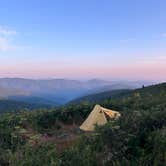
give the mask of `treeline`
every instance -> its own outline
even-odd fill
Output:
[[[0,114],[12,112],[19,112],[21,110],[33,110],[42,108],[46,108],[48,109],[52,107],[51,105],[44,104],[34,103],[30,103],[21,101],[7,100],[9,99],[4,100],[6,99],[0,99]]]

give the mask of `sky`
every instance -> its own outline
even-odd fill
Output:
[[[113,79],[141,79],[162,81],[166,81],[166,0],[69,0],[0,0],[0,77],[14,77],[37,78],[63,78],[88,79],[92,78]]]

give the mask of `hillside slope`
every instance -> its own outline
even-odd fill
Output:
[[[45,110],[30,112],[25,111],[18,114],[7,114],[0,117],[0,165],[35,165],[55,165],[59,166],[66,165],[96,166],[100,165],[103,166],[108,165],[112,166],[117,165],[139,165],[143,166],[152,165],[165,165],[166,161],[165,155],[166,151],[166,83],[156,85],[134,90],[122,95],[118,94],[111,98],[104,98],[98,102],[102,105],[102,106],[119,111],[122,115],[117,121],[110,120],[105,126],[97,127],[94,133],[85,133],[80,131],[78,127],[87,117],[96,103],[93,101],[83,101],[78,104],[70,104],[57,109]]]
[[[19,101],[9,100],[2,100],[1,98],[0,103],[0,114],[4,113],[15,112],[23,110],[27,109],[25,110],[29,110],[38,109],[43,108],[41,109],[47,108],[45,109],[51,108],[51,106],[46,104],[29,103]]]
[[[153,106],[156,102],[157,104],[161,103],[164,103],[166,100],[166,83],[160,83],[162,84],[153,85],[145,87],[139,89],[131,90],[122,90],[108,91],[100,93],[90,95],[79,98],[70,102],[69,104],[80,104],[84,102],[87,102],[95,104],[96,103],[105,104],[103,105],[110,103],[118,102],[117,104],[119,105],[120,103],[129,102],[134,102],[136,101],[138,103],[144,102],[145,104],[152,103]]]
[[[115,97],[120,97],[126,94],[127,94],[133,90],[123,89],[121,90],[117,90],[107,91],[99,93],[97,93],[81,97],[69,102],[69,104],[78,104],[82,102],[88,101],[89,102],[100,102],[106,99],[111,99]]]

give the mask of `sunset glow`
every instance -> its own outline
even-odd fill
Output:
[[[103,2],[97,0],[87,1],[78,1],[74,0],[70,1],[43,1],[36,0],[35,2],[31,0],[24,2],[20,0],[10,2],[5,1],[1,3],[0,18],[0,77],[15,77],[38,78],[77,78],[81,79],[98,78],[104,78],[109,79],[113,78],[122,79],[131,79],[166,80],[166,21],[166,9],[165,11],[166,2],[162,0],[154,1],[148,0],[145,2],[144,0],[136,1],[127,0],[123,2],[107,0]]]

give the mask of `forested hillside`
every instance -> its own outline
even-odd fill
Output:
[[[87,133],[80,131],[78,127],[86,118],[96,103],[95,101],[82,101],[78,104],[73,103],[57,109],[36,111],[32,112],[23,111],[18,114],[13,113],[4,115],[0,117],[0,161],[1,165],[32,165],[36,166],[40,165],[73,166],[80,166],[127,165],[138,165],[145,166],[150,165],[162,166],[166,164],[166,83],[161,84],[134,90],[126,93],[121,96],[118,94],[109,98],[104,98],[98,103],[105,107],[119,111],[122,115],[120,119],[115,121],[111,121],[104,126],[97,126],[95,132]]]
[[[116,97],[121,97],[126,94],[130,94],[128,93],[132,91],[133,90],[123,89],[121,90],[115,90],[109,91],[98,93],[93,94],[78,98],[72,101],[70,101],[70,104],[74,104],[74,103],[76,104],[87,101],[88,102],[101,102],[106,99],[108,100]]]
[[[44,108],[51,108],[51,106],[46,104],[28,103],[19,101],[9,100],[4,100],[0,99],[0,114],[4,113],[17,112],[21,111],[22,110],[30,110]]]

